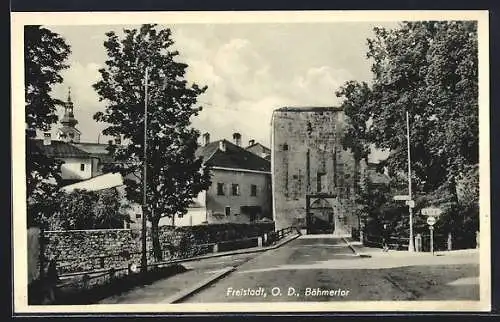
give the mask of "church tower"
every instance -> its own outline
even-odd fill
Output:
[[[73,110],[74,108],[73,103],[71,99],[71,87],[68,90],[68,98],[65,104],[64,108],[65,110],[64,115],[60,122],[63,125],[58,130],[57,134],[59,139],[66,142],[70,142],[79,143],[80,141],[80,136],[81,132],[74,127],[79,122],[75,119]]]

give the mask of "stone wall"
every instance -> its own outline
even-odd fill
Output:
[[[140,265],[141,255],[141,231],[133,229],[114,229],[110,230],[84,230],[62,231],[44,231],[42,245],[46,260],[56,259],[59,272],[64,273],[78,272],[113,267],[125,267],[132,262]],[[258,224],[226,224],[177,227],[165,226],[160,227],[159,237],[165,259],[185,258],[203,254],[212,251],[211,243],[260,236],[267,232],[274,230],[274,223],[260,223]],[[147,242],[147,249],[152,250],[152,241],[148,229]],[[154,262],[153,253],[148,251],[148,263]]]

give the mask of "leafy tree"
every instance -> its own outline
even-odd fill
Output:
[[[26,128],[25,132],[26,148],[26,186],[27,190],[29,222],[39,223],[40,212],[46,211],[46,199],[53,195],[56,189],[56,184],[60,179],[59,173],[60,163],[40,153],[31,139],[35,137],[37,130],[46,131],[50,129],[51,125],[57,122],[56,107],[64,102],[51,96],[52,86],[63,81],[60,72],[69,67],[65,62],[71,52],[70,47],[60,35],[40,26],[33,25],[25,27],[24,34],[25,97],[25,118]]]
[[[105,190],[94,192],[95,191],[77,190],[69,193],[63,192],[58,192],[52,203],[53,209],[58,209],[53,215],[47,218],[50,228],[54,230],[60,229],[64,230],[87,229],[103,229],[122,228],[124,221],[129,219],[125,212],[127,205],[122,205],[118,192],[114,189],[105,189]]]
[[[205,92],[206,88],[194,84],[189,87],[184,77],[187,65],[174,59],[180,54],[170,48],[174,44],[170,29],[157,29],[155,25],[147,24],[137,29],[125,29],[123,39],[113,31],[106,33],[107,38],[104,44],[108,57],[105,68],[99,70],[101,78],[94,86],[102,101],[107,103],[105,111],[96,113],[93,119],[110,124],[102,133],[106,135],[122,135],[128,144],[116,147],[112,152],[119,163],[113,168],[127,177],[135,176],[134,180],[126,180],[128,199],[141,204],[143,195],[141,170],[143,164],[144,116],[145,93],[143,81],[147,67],[149,72],[149,83],[147,125],[147,205],[145,211],[152,228],[153,248],[156,260],[162,258],[158,234],[158,223],[161,217],[169,217],[185,213],[190,201],[202,190],[210,186],[209,170],[202,165],[202,158],[194,158],[200,132],[190,127],[191,117],[197,115],[201,108],[196,106],[198,96]]]
[[[349,122],[345,143],[355,151],[362,150],[371,144],[378,148],[391,150],[391,154],[385,162],[393,174],[407,172],[406,111],[409,117],[411,144],[413,190],[415,194],[429,194],[438,198],[445,193],[451,198],[443,202],[449,205],[449,214],[458,212],[457,182],[469,167],[477,164],[479,155],[478,90],[477,23],[472,21],[427,21],[423,22],[403,22],[396,29],[374,28],[374,36],[367,41],[368,46],[367,57],[373,60],[372,70],[374,78],[370,85],[353,81],[348,82],[337,91],[337,96],[344,98],[343,106]]]

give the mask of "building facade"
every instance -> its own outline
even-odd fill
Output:
[[[250,152],[241,147],[241,136],[237,132],[233,136],[233,142],[226,140],[221,140],[210,142],[208,133],[204,133],[202,146],[197,150],[196,155],[203,157],[204,164],[210,167],[212,185],[206,190],[201,192],[189,208],[187,213],[181,217],[176,216],[172,222],[172,218],[163,218],[159,224],[182,226],[191,225],[225,223],[248,223],[267,219],[272,220],[271,174],[269,161]]]
[[[304,229],[309,233],[332,233],[338,235],[347,235],[359,227],[359,219],[354,213],[354,199],[359,177],[359,163],[355,161],[351,152],[343,148],[341,141],[345,116],[342,109],[331,107],[295,108],[285,108],[274,110],[272,118],[272,155],[271,159],[273,178],[273,214],[277,229],[293,226]]]

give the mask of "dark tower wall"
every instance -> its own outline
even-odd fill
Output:
[[[357,168],[351,153],[343,149],[341,142],[341,136],[344,124],[344,112],[337,108],[282,108],[274,111],[272,119],[272,162],[274,219],[278,230],[293,225],[304,229],[306,225],[306,194],[313,195],[321,194],[330,195],[326,200],[332,207],[335,218],[335,227],[336,231],[344,230],[349,233],[352,227],[358,227],[358,219],[354,215],[354,192]],[[318,199],[312,198],[311,203]]]

